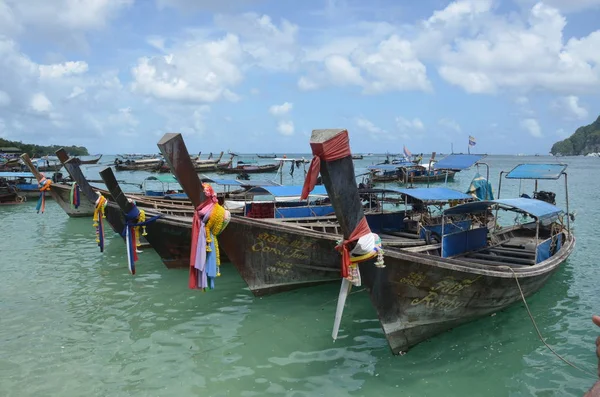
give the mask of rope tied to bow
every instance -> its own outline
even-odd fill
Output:
[[[346,157],[351,156],[348,133],[345,129],[344,131],[326,142],[320,143],[310,143],[313,155],[303,187],[301,198],[302,200],[306,199],[315,186],[320,172],[321,165],[321,161],[335,161]]]
[[[40,195],[37,203],[36,208],[37,213],[41,212],[43,214],[45,210],[46,194],[46,192],[49,192],[51,188],[52,182],[51,180],[46,178],[47,177],[42,176],[42,180],[41,178],[38,183],[38,187],[40,191]]]
[[[124,213],[126,222],[121,235],[125,237],[127,254],[128,268],[131,274],[135,276],[135,263],[138,259],[138,253],[137,248],[142,245],[139,240],[141,228],[143,236],[147,235],[146,229],[146,225],[154,222],[162,216],[162,214],[154,216],[149,219],[146,219],[145,211],[139,209],[134,201],[130,199],[127,200],[133,205],[129,212]]]
[[[206,197],[205,201],[196,207],[194,213],[192,227],[192,243],[190,261],[189,288],[206,290],[206,288],[214,289],[214,279],[220,276],[220,254],[219,245],[217,237],[226,227],[230,220],[230,213],[218,203],[217,195],[209,184],[202,184],[204,193]]]

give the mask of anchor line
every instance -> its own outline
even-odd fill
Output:
[[[598,375],[592,372],[578,366],[562,356],[551,347],[545,340],[539,329],[533,316],[527,303],[519,281],[516,272],[511,267],[507,266],[501,266],[507,268],[512,272],[520,293],[523,303],[540,340],[552,353],[562,361],[568,365],[586,374],[591,375],[596,379],[598,378]]]

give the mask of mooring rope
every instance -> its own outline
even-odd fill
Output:
[[[557,357],[565,363],[570,366],[580,371],[592,376],[597,379],[599,374],[596,374],[580,367],[573,363],[568,360],[555,351],[545,340],[539,329],[527,303],[519,281],[516,272],[509,266],[504,266],[512,272],[519,290],[522,300],[525,306],[526,310],[537,333],[539,338],[544,345]]]

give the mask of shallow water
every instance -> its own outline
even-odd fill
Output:
[[[95,245],[92,219],[71,219],[51,200],[44,214],[36,215],[33,202],[17,206],[0,206],[0,269],[0,396],[266,396],[372,396],[376,395],[439,396],[485,395],[490,396],[581,396],[595,380],[561,362],[541,344],[522,304],[458,328],[419,345],[403,356],[391,356],[366,292],[356,292],[348,299],[339,340],[333,343],[330,336],[338,289],[338,284],[311,288],[264,298],[253,298],[231,264],[224,265],[216,289],[205,293],[187,289],[187,272],[166,269],[153,251],[144,251],[137,265],[138,274],[132,278],[127,271],[124,243],[111,232],[103,255]],[[597,158],[560,158],[568,164],[571,210],[577,213],[575,224],[577,247],[571,257],[540,292],[527,300],[546,341],[573,362],[595,373],[594,339],[600,332],[591,322],[591,314],[600,312],[598,258],[600,254],[594,225],[599,218],[598,202],[600,162]],[[499,171],[525,161],[548,162],[558,160],[546,157],[525,158],[496,156],[487,158],[496,194]],[[450,186],[465,190],[476,170],[461,172]],[[501,197],[511,197],[518,193],[519,183],[504,184]],[[555,191],[562,201],[562,185],[552,182],[541,186]],[[102,167],[87,167],[86,174],[94,178]],[[132,180],[131,173],[117,173],[117,179]],[[357,173],[371,161],[357,162]],[[522,190],[531,193],[533,183],[522,185]],[[301,172],[296,172],[295,184],[301,182]],[[133,176],[140,182],[142,173]]]

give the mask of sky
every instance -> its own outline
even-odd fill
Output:
[[[458,0],[453,2],[437,0],[303,0],[0,0],[0,137],[25,143],[83,145],[92,153],[157,153],[156,144],[165,132],[182,132],[190,152],[230,150],[245,153],[307,153],[312,129],[344,128],[349,131],[353,153],[402,152],[403,145],[414,152],[432,152],[467,151],[468,136],[476,137],[474,152],[492,154],[547,153],[554,142],[569,136],[577,127],[591,123],[600,113],[600,0]]]

